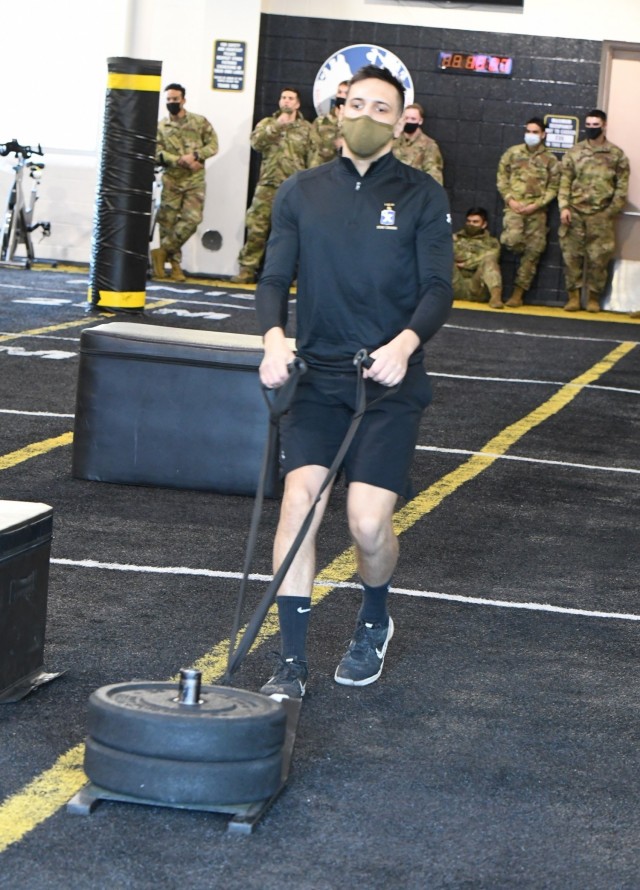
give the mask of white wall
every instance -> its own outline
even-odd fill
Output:
[[[183,267],[205,274],[232,274],[237,270],[236,259],[244,237],[244,219],[246,208],[250,154],[249,136],[252,130],[261,5],[261,0],[232,0],[226,3],[215,0],[136,0],[130,52],[133,57],[162,59],[163,63],[162,85],[177,81],[187,87],[187,109],[206,116],[216,131],[219,141],[219,154],[206,163],[207,194],[203,224],[183,250]],[[211,89],[215,40],[245,41],[245,85],[243,92],[225,92]],[[214,252],[204,249],[200,242],[201,234],[208,230],[218,231],[222,236],[222,249]],[[165,117],[165,96],[161,95],[160,114]]]
[[[634,42],[640,42],[640,0],[526,0],[522,12],[507,12],[494,8],[447,7],[447,0],[427,3],[410,0],[160,0],[30,0],[27,7],[4,0],[0,8],[0,70],[6,94],[1,120],[0,143],[16,137],[24,143],[43,143],[46,164],[36,218],[51,220],[52,236],[44,241],[34,238],[38,258],[89,262],[100,130],[107,79],[107,57],[118,56],[163,60],[162,85],[174,80],[186,84],[189,109],[208,116],[220,138],[220,155],[207,163],[208,194],[203,225],[185,249],[185,268],[206,274],[233,274],[243,236],[250,151],[248,139],[253,115],[260,12],[275,14],[459,29]],[[214,39],[242,40],[247,43],[245,92],[228,94],[211,90]],[[220,252],[205,251],[197,237],[209,228],[220,232],[224,243]],[[0,201],[4,196],[11,172],[11,159],[0,157]]]
[[[318,0],[262,0],[263,13],[352,21],[364,21],[438,28],[564,37],[578,39],[640,41],[640,0],[524,0],[524,9],[505,11],[505,7],[490,6],[488,0],[486,7],[460,3],[449,3],[444,0]]]
[[[102,4],[87,3],[83,0],[30,0],[27,8],[17,2],[2,2],[0,16],[0,72],[5,94],[0,124],[0,143],[16,138],[22,144],[43,146],[45,167],[35,219],[51,221],[53,235],[41,242],[39,232],[33,236],[37,256],[87,262],[89,258],[96,176],[96,151],[100,135],[107,76],[106,57],[122,54],[122,38],[127,28],[128,0],[111,0]],[[0,157],[0,200],[2,204],[13,177],[12,169],[15,157]],[[32,181],[25,176],[25,190],[30,192]]]
[[[43,144],[45,165],[35,219],[51,221],[53,235],[45,240],[34,234],[36,258],[87,263],[90,258],[97,170],[100,162],[100,137],[107,82],[107,58],[121,56],[162,61],[162,85],[176,80],[187,87],[187,108],[208,117],[219,136],[220,155],[207,162],[207,199],[202,227],[184,250],[184,267],[205,274],[231,274],[235,271],[237,254],[243,241],[258,47],[261,0],[234,0],[224,4],[218,0],[31,0],[28,9],[33,25],[29,33],[29,43],[15,41],[15,35],[25,36],[24,10],[19,3],[3,2],[0,14],[0,70],[5,86],[12,83],[1,119],[0,143],[16,138],[23,144]],[[213,49],[216,38],[246,41],[245,89],[241,92],[228,93],[212,90]],[[220,251],[210,252],[201,247],[199,236],[209,228],[220,232],[223,244]],[[4,197],[12,177],[13,157],[0,158],[0,202]],[[166,115],[164,93],[160,95],[160,116]],[[31,182],[25,176],[25,189],[30,190]]]

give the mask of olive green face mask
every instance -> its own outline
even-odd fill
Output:
[[[350,118],[344,117],[342,121],[342,133],[346,143],[351,152],[358,157],[365,158],[373,156],[391,140],[394,129],[393,125],[376,121],[368,116],[364,115],[356,118]]]

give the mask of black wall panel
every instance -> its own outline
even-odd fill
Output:
[[[281,89],[289,84],[302,90],[304,116],[311,121],[315,116],[311,93],[319,68],[332,53],[350,44],[369,43],[380,45],[396,54],[408,66],[414,83],[415,97],[426,109],[425,131],[439,143],[444,158],[445,186],[449,196],[455,229],[463,225],[466,208],[478,204],[488,208],[494,235],[501,229],[502,202],[495,185],[498,160],[505,148],[522,140],[523,125],[530,116],[550,113],[583,117],[596,104],[600,71],[601,42],[595,41],[330,20],[273,15],[262,15],[254,121],[275,112]],[[511,78],[444,73],[435,68],[439,50],[487,53],[514,57],[514,72]],[[530,294],[532,302],[556,305],[566,302],[557,236],[558,212],[554,201],[549,217],[551,226],[550,241]],[[513,258],[505,251],[503,257],[504,286],[509,287],[513,278]],[[255,156],[252,165],[252,181],[256,178],[260,157]]]

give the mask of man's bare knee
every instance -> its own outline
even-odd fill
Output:
[[[365,552],[374,552],[394,538],[394,534],[390,520],[386,517],[380,517],[372,515],[359,514],[359,515],[349,517],[349,527],[352,538],[358,547]]]

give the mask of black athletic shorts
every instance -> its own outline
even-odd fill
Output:
[[[372,380],[366,380],[367,404],[374,403],[366,410],[341,467],[347,483],[356,481],[387,489],[403,496],[407,496],[410,468],[417,441],[421,415],[432,399],[431,384],[422,364],[418,363],[410,366],[398,390],[394,392]],[[355,410],[357,373],[328,372],[309,369],[299,380],[292,407],[280,420],[280,464],[284,474],[303,466],[314,465],[330,467],[345,437]]]

